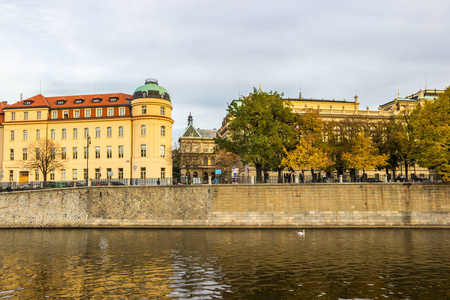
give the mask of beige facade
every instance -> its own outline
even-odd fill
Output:
[[[188,116],[188,125],[184,132],[179,139],[180,153],[181,182],[186,183],[186,182],[191,183],[195,181],[195,183],[207,183],[210,176],[213,181],[215,177],[216,162],[215,145],[214,137],[215,138],[217,134],[217,130],[213,129],[202,129],[194,127],[193,119],[191,115]]]
[[[173,121],[171,117],[172,107],[167,91],[158,85],[155,79],[136,89],[134,96],[121,93],[109,94],[49,97],[39,95],[23,100],[3,108],[4,116],[3,126],[5,135],[1,138],[3,154],[2,159],[3,181],[13,181],[21,184],[33,181],[40,181],[44,178],[39,170],[25,168],[24,164],[29,158],[30,149],[37,140],[46,139],[54,140],[61,146],[61,159],[65,162],[63,168],[54,170],[46,179],[52,181],[84,180],[88,169],[88,178],[93,179],[157,178],[162,179],[170,178],[172,173],[171,150]]]

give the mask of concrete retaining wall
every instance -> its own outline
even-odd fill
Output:
[[[0,194],[0,227],[7,228],[40,227],[217,227],[410,227],[450,227],[450,184],[399,184],[311,184],[289,185],[223,185],[119,187],[102,187],[72,188],[36,191],[25,191]]]

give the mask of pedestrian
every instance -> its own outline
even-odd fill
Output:
[[[9,193],[10,192],[12,191],[11,185],[9,182],[8,185],[6,189]]]
[[[322,182],[325,183],[326,183],[327,175],[325,171],[322,171],[321,176],[322,174]]]
[[[160,179],[158,177],[157,181],[157,185],[160,185]]]

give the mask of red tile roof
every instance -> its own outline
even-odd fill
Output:
[[[5,107],[7,109],[11,108],[44,107],[48,107],[52,109],[89,107],[110,106],[125,106],[129,105],[132,98],[132,95],[121,93],[112,93],[110,94],[82,95],[74,96],[45,97],[40,94],[26,99]],[[111,101],[111,99],[116,99],[116,101]]]

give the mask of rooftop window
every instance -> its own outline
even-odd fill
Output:
[[[31,100],[25,100],[24,103],[26,105],[30,105],[35,101]]]
[[[117,97],[110,97],[109,100],[109,102],[117,102],[119,98]]]
[[[66,102],[66,100],[57,100],[57,103],[55,104],[60,105],[64,105]]]
[[[75,104],[80,104],[84,102],[84,99],[75,99]]]
[[[95,98],[91,101],[94,103],[99,103],[103,100],[100,98]]]

